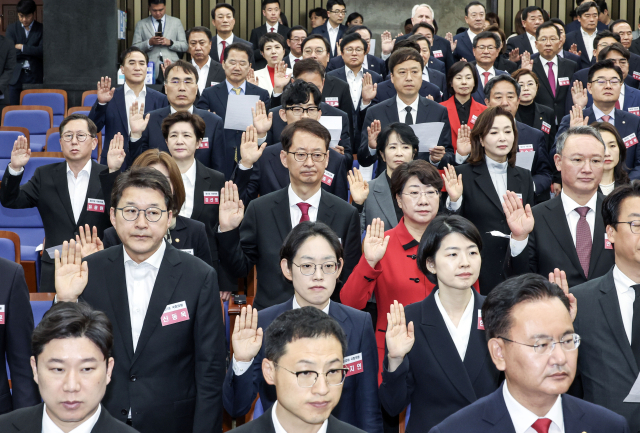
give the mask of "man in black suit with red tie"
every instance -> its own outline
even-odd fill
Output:
[[[224,63],[224,52],[227,46],[238,42],[246,44],[253,48],[251,43],[235,35],[233,31],[235,24],[235,8],[231,5],[227,3],[217,3],[211,12],[212,23],[216,30],[217,35],[213,42],[210,54],[212,58],[220,63]],[[250,61],[253,65],[255,62],[252,49]]]
[[[256,71],[263,68],[268,64],[262,55],[259,48],[259,41],[262,36],[269,32],[276,32],[286,38],[289,32],[289,27],[280,24],[279,21],[281,11],[279,0],[262,0],[262,14],[265,18],[266,22],[265,24],[256,28],[251,31],[250,42],[253,45],[254,51],[255,64],[251,67]]]

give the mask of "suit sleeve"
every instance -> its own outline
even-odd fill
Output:
[[[196,247],[194,251],[194,255],[202,260],[210,266],[213,266],[213,262],[211,252],[207,235],[205,226],[201,226],[200,232],[196,238],[197,242]]]
[[[529,235],[527,245],[524,249],[518,256],[512,257],[510,246],[508,247],[504,264],[504,269],[506,277],[510,277],[527,273],[538,273],[538,262],[536,245],[535,228]]]
[[[207,89],[204,90],[197,103],[196,108],[207,110],[211,111],[212,107],[210,105],[208,92],[206,92]]]
[[[34,327],[34,321],[29,299],[29,294],[25,279],[24,272],[21,266],[17,266],[12,281],[8,286],[10,291],[9,304],[5,306],[6,310],[6,336],[7,340],[6,357],[11,374],[13,410],[36,405],[41,401],[37,385],[34,381],[29,361],[31,354],[30,342]]]
[[[379,397],[382,405],[389,415],[394,416],[398,415],[406,408],[410,401],[415,385],[408,356],[406,355],[398,368],[393,372],[389,372],[388,367],[388,359],[386,355],[383,363],[382,380],[379,390]]]
[[[260,170],[260,161],[257,161],[253,166],[253,167],[246,170],[241,170],[237,165],[231,180],[237,185],[240,199],[246,207],[253,200],[258,197],[259,192]]]
[[[177,31],[176,40],[173,40],[173,45],[169,46],[168,49],[176,52],[181,53],[188,51],[188,46],[184,29],[181,23],[178,23],[177,27]]]
[[[348,230],[346,234],[346,239],[341,240],[344,247],[344,268],[341,277],[341,281],[347,281],[350,275],[360,260],[362,254],[362,250],[360,226],[360,222],[358,213],[354,207],[350,206],[351,213],[349,223]]]
[[[148,39],[145,39],[143,32],[143,20],[140,20],[136,25],[134,32],[133,40],[132,45],[140,49],[145,52],[150,52],[153,47],[149,48]]]
[[[129,139],[129,153],[125,157],[127,162],[127,166],[131,167],[136,158],[145,151],[149,149],[149,127],[147,124],[147,128],[143,131],[141,138],[135,141]]]
[[[374,270],[369,264],[363,255],[360,260],[342,288],[340,292],[340,299],[343,304],[358,309],[363,309],[371,297],[376,287],[376,281],[378,277],[382,272],[382,265],[379,261]]]
[[[193,433],[222,432],[222,387],[226,368],[225,331],[219,295],[216,272],[212,267],[208,273],[202,286],[199,297],[194,326],[195,367],[195,382],[197,390],[193,429]]]
[[[12,209],[21,209],[37,207],[39,200],[40,176],[41,169],[37,168],[33,176],[26,184],[21,187],[20,183],[24,174],[24,171],[15,177],[9,173],[9,167],[7,166],[2,182],[2,186],[0,189],[0,202],[4,207]]]
[[[378,352],[370,314],[366,312],[366,320],[364,320],[361,336],[361,350],[364,369],[363,373],[356,375],[358,392],[360,396],[366,396],[366,398],[358,398],[356,401],[356,412],[358,415],[359,421],[358,425],[368,433],[383,433],[383,424],[380,406],[378,399]]]
[[[547,152],[546,147],[544,133],[540,137],[537,149],[538,149],[537,161],[534,170],[535,174],[532,173],[533,180],[535,184],[537,193],[540,194],[550,189],[551,183],[551,169]]]
[[[0,86],[2,86],[2,93],[6,95],[7,94],[6,87],[10,83],[16,63],[16,53],[12,46],[7,51],[7,55],[4,64],[4,68],[0,77]]]
[[[455,152],[452,145],[451,130],[448,114],[448,110],[445,108],[442,113],[441,117],[440,122],[444,122],[444,126],[441,133],[438,143],[439,146],[443,146],[445,149],[445,154],[438,164],[438,169],[444,169],[448,164],[455,165]]]
[[[232,362],[230,364],[225,377],[223,392],[223,398],[224,408],[232,418],[242,417],[248,413],[258,393],[259,388],[259,384],[263,379],[261,367],[262,361],[261,356],[256,356],[250,368],[243,374],[239,376],[234,373]]]
[[[367,126],[370,126],[374,119],[369,110],[368,109],[364,120],[361,133],[361,141],[358,148],[357,157],[359,165],[364,167],[368,167],[372,165],[376,162],[377,158],[377,154],[372,155],[369,149],[368,142],[368,137]]]
[[[352,147],[348,116],[342,116],[342,128],[340,140],[339,145],[344,147],[344,155],[346,159],[345,164],[349,170],[353,163],[353,154],[354,152]]]
[[[346,149],[345,152],[345,157],[343,157],[337,173],[335,173],[334,180],[335,184],[333,193],[338,197],[348,202],[349,186],[348,187],[347,171],[350,170],[344,166],[347,164],[348,159],[346,157]]]
[[[254,203],[250,203],[248,207],[244,218],[239,228],[221,233],[217,233],[216,237],[218,242],[221,264],[232,277],[239,278],[247,276],[250,270],[257,261],[258,257],[257,226],[257,217]]]
[[[28,45],[27,43],[23,44],[22,51],[21,49],[22,54],[29,56],[38,57],[42,58],[43,56],[43,39],[41,36],[39,43],[36,45]]]
[[[508,39],[506,45],[506,49],[504,55],[506,59],[509,59],[509,55],[511,51],[519,47],[514,43],[514,39],[517,37],[515,36],[512,38]],[[519,53],[522,54],[524,53]]]
[[[349,134],[352,139],[355,136],[354,127],[352,103],[349,88],[348,86],[344,86],[342,95],[339,98],[340,104],[338,108],[347,114],[349,123]]]

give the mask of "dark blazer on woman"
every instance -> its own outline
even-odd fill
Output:
[[[506,252],[509,245],[509,239],[493,236],[488,232],[497,231],[508,235],[510,232],[503,209],[486,164],[483,162],[477,165],[464,164],[456,167],[456,173],[461,174],[464,187],[461,206],[457,212],[462,216],[470,220],[478,229],[482,237],[482,265],[479,279],[480,285],[480,293],[486,296],[495,286],[506,279],[503,269],[503,264]],[[507,189],[521,195],[524,204],[534,205],[533,181],[529,171],[518,167],[507,167]]]
[[[400,366],[393,372],[388,372],[388,357],[384,361],[379,396],[383,407],[391,415],[398,415],[410,402],[413,407],[406,432],[426,432],[452,414],[496,390],[499,386],[500,373],[494,366],[489,353],[484,329],[479,329],[479,311],[482,307],[485,297],[472,290],[474,306],[468,345],[463,362],[458,352],[435,300],[436,287],[426,299],[406,307],[405,312],[407,323],[414,322],[415,342],[411,350],[404,358]]]

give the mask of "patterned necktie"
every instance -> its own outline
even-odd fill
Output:
[[[297,205],[300,209],[302,213],[299,223],[305,222],[306,221],[310,221],[310,217],[309,216],[308,211],[311,206],[310,204],[302,202],[298,203],[297,204]]]
[[[413,118],[411,113],[412,109],[412,107],[408,106],[404,108],[407,112],[404,123],[408,125],[412,125],[414,123]]]
[[[609,115],[603,115],[601,118],[601,119],[603,122],[607,122],[608,123],[610,119],[611,116]]]
[[[239,88],[233,87],[232,90],[233,91],[237,94],[235,95],[240,95],[241,91],[241,88]]]
[[[538,433],[548,433],[551,422],[551,420],[546,418],[540,418],[534,422],[531,427],[532,428]]]
[[[549,62],[547,63],[548,69],[548,79],[554,98],[556,95],[556,80],[555,75],[553,71],[553,67],[554,63],[553,62]]]
[[[157,32],[163,33],[161,32],[163,32],[162,25],[162,20],[160,19],[161,20],[157,20],[158,24],[158,28]]]
[[[590,226],[586,219],[586,216],[590,208],[585,206],[583,207],[577,207],[575,210],[580,216],[576,229],[576,249],[579,260],[585,276],[588,278],[589,265],[592,247],[592,242]]]
[[[630,286],[635,290],[635,300],[633,304],[633,312],[631,340],[631,348],[637,363],[640,367],[640,285],[634,285]]]
[[[270,30],[270,32],[274,32],[275,31],[274,27],[271,27]]]
[[[484,81],[483,86],[486,86],[488,82],[490,74],[490,72],[483,72],[482,74],[484,77]]]
[[[220,59],[220,63],[223,63],[224,61],[224,52],[226,48],[226,41],[221,41],[222,46],[222,50],[219,57]]]

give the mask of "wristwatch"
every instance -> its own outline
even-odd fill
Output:
[[[168,46],[172,46],[174,43],[174,41],[170,40],[170,45]]]

